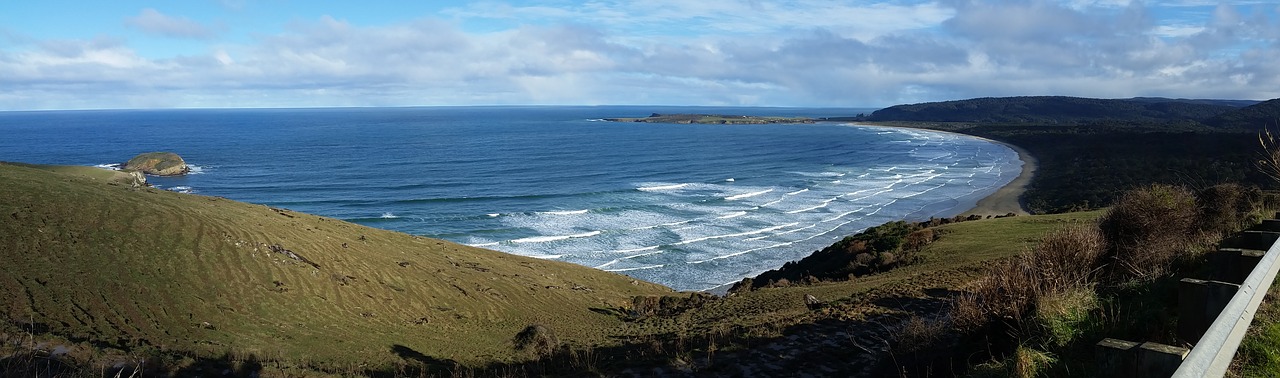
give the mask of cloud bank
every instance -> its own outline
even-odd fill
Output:
[[[709,1],[595,2],[572,6],[483,3],[427,14],[410,21],[381,24],[355,24],[337,15],[287,21],[278,32],[256,33],[243,42],[220,41],[218,29],[147,8],[123,22],[146,33],[200,43],[205,53],[175,56],[143,56],[127,40],[107,35],[88,39],[43,39],[9,31],[0,47],[0,107],[11,109],[86,108],[366,106],[506,104],[637,104],[861,107],[985,96],[1030,95],[1068,95],[1094,97],[1162,96],[1167,97],[1264,99],[1280,97],[1280,30],[1277,5],[1182,5],[1157,7],[1138,1],[963,1],[856,3],[796,0],[792,1]]]

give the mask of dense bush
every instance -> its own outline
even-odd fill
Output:
[[[841,240],[798,261],[789,262],[779,269],[767,271],[752,279],[745,279],[730,290],[735,291],[768,286],[787,286],[794,283],[810,283],[818,281],[846,280],[851,278],[890,270],[900,265],[912,263],[918,259],[918,252],[938,236],[928,227],[929,222],[914,223],[902,221],[894,221],[870,228]]]
[[[1100,220],[1099,226],[1109,244],[1104,259],[1104,270],[1110,279],[1120,281],[1130,279],[1151,279],[1164,274],[1176,260],[1195,248],[1195,241],[1199,239],[1198,221],[1199,209],[1196,199],[1186,188],[1164,185],[1154,185],[1127,192]]]
[[[1237,184],[1221,184],[1201,190],[1196,194],[1199,208],[1199,215],[1197,226],[1200,230],[1218,238],[1260,222],[1264,196],[1261,190],[1255,187],[1247,187]]]

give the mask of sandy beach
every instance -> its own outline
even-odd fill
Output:
[[[1009,147],[1018,153],[1019,159],[1023,161],[1023,165],[1020,174],[1012,181],[992,194],[977,202],[974,208],[964,212],[960,215],[1002,215],[1010,213],[1025,215],[1029,214],[1024,202],[1020,197],[1026,190],[1037,167],[1037,161],[1023,148],[1003,142],[993,141]]]

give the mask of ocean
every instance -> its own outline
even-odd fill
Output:
[[[616,272],[683,290],[707,290],[781,266],[867,227],[894,220],[920,220],[957,215],[1017,176],[1022,164],[1014,151],[1000,144],[956,134],[833,123],[781,125],[689,125],[604,122],[601,118],[646,116],[652,113],[700,113],[820,117],[854,115],[871,109],[740,108],[617,106],[569,107],[496,107],[142,110],[0,112],[0,160],[47,164],[112,166],[145,151],[174,151],[194,166],[189,176],[148,179],[161,189],[222,197],[341,219],[355,223],[538,258],[559,260]]]

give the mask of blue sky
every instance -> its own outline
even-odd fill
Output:
[[[865,107],[988,96],[1059,95],[1112,98],[1143,96],[1264,100],[1280,97],[1280,1],[991,0],[885,1],[798,0],[504,1],[426,1],[382,2],[254,0],[184,1],[78,1],[44,0],[0,2],[0,110],[120,108],[377,106],[538,104],[543,105],[606,105],[613,104]]]

